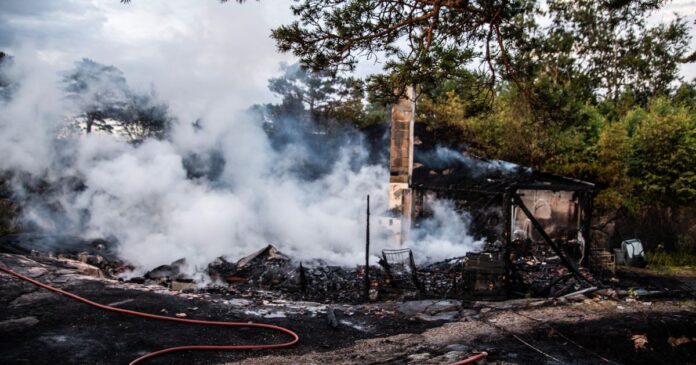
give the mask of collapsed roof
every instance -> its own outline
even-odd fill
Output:
[[[411,187],[419,190],[477,192],[501,193],[513,186],[518,188],[578,191],[589,191],[594,189],[594,184],[579,180],[543,172],[509,162],[498,160],[488,160],[469,153],[464,149],[456,150],[437,145],[426,130],[424,123],[415,123],[414,130],[414,160],[411,183]]]

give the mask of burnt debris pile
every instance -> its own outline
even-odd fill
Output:
[[[98,239],[85,239],[70,235],[54,235],[35,233],[19,233],[0,236],[0,252],[5,253],[30,256],[47,257],[80,261],[98,268],[105,276],[115,278],[134,269],[131,265],[124,262],[117,257],[115,244],[112,240]]]
[[[208,266],[207,271],[209,276],[218,287],[222,285],[233,291],[243,292],[251,294],[256,290],[273,291],[276,295],[292,299],[337,302],[360,302],[364,283],[364,267],[344,267],[323,265],[319,262],[312,263],[308,266],[296,262],[272,245],[269,245],[262,249],[233,263],[222,257],[218,258]],[[376,274],[380,271],[378,267],[371,267],[371,272]]]
[[[514,267],[511,286],[512,294],[516,294],[537,297],[557,297],[577,291],[588,286],[587,282],[579,279],[563,265],[558,257],[553,257],[542,259],[531,256],[518,258],[512,261],[513,268]],[[594,279],[591,273],[583,268],[577,268],[588,281],[593,281]]]
[[[86,240],[72,236],[54,236],[34,234],[3,235],[0,239],[0,252],[25,255],[63,258],[80,261],[98,268],[104,277],[142,284],[159,285],[180,291],[211,291],[242,295],[246,297],[268,297],[280,299],[303,300],[330,303],[354,303],[366,301],[420,299],[504,299],[512,297],[555,297],[574,292],[588,286],[587,280],[581,280],[556,257],[530,256],[513,256],[508,264],[503,251],[493,245],[478,253],[471,253],[426,265],[417,266],[412,253],[407,249],[383,251],[378,264],[369,267],[369,281],[365,280],[365,266],[344,267],[327,265],[319,260],[311,262],[297,262],[271,244],[234,262],[221,256],[204,268],[190,268],[185,258],[155,268],[137,277],[134,268],[117,257],[114,243],[107,240]],[[585,279],[594,280],[589,272],[579,269]],[[366,282],[370,287],[365,290]],[[369,298],[364,298],[367,291]]]

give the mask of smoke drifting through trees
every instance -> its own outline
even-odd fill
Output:
[[[0,152],[7,157],[0,161],[0,169],[13,172],[15,194],[24,204],[24,219],[37,229],[63,233],[76,233],[88,237],[109,237],[119,242],[118,250],[122,257],[144,270],[185,257],[192,268],[202,267],[219,255],[239,257],[271,242],[288,254],[302,260],[321,259],[334,264],[358,264],[364,257],[364,195],[371,194],[373,212],[385,211],[388,175],[386,166],[368,163],[368,154],[357,132],[327,145],[323,151],[320,145],[307,146],[303,138],[290,137],[282,148],[274,147],[260,122],[252,116],[232,112],[222,103],[213,103],[196,123],[171,117],[171,131],[166,139],[147,138],[137,143],[130,143],[113,135],[100,133],[68,133],[75,110],[85,110],[83,104],[67,97],[60,81],[64,71],[22,59],[13,71],[19,86],[3,107],[4,111],[0,116]],[[445,208],[442,215],[435,214],[438,227],[454,227],[434,236],[447,242],[449,231],[457,238],[448,244],[451,249],[428,255],[432,259],[466,253],[473,240],[464,240],[466,225]],[[326,170],[309,177],[296,171],[298,165],[323,156],[331,162]],[[104,90],[120,90],[125,83],[117,76],[115,84],[108,78],[97,78]],[[41,199],[33,199],[37,185],[50,186],[49,191],[42,191]],[[378,252],[386,243],[374,240],[374,252]]]

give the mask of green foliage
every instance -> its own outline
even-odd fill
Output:
[[[600,189],[595,203],[600,213],[621,209],[632,212],[648,206],[693,206],[696,201],[696,110],[691,109],[693,88],[689,85],[678,88],[681,97],[675,99],[655,98],[646,109],[633,104],[619,120],[608,119],[617,108],[603,108],[587,103],[581,104],[576,101],[565,103],[568,107],[555,118],[537,118],[537,111],[530,108],[514,84],[500,90],[488,109],[480,109],[478,105],[482,102],[482,96],[474,97],[451,89],[434,97],[423,97],[419,103],[419,120],[424,120],[442,142],[451,144],[466,143],[470,151],[482,156],[508,160],[556,173],[594,181]],[[631,99],[619,98],[619,104]]]
[[[671,205],[692,205],[696,200],[696,115],[690,113],[684,108],[675,106],[664,98],[653,101],[647,114],[642,114],[643,119],[636,122],[637,126],[632,141],[632,148],[629,164],[629,174],[635,182],[636,192],[648,203]]]
[[[657,267],[692,267],[696,268],[696,254],[692,253],[674,252],[656,251],[654,252],[646,252],[646,260],[648,267],[652,268]]]
[[[689,83],[682,83],[676,90],[674,94],[673,98],[675,105],[683,107],[691,111],[696,110],[696,85],[693,81]]]
[[[557,68],[566,71],[566,77],[587,81],[586,86],[596,93],[615,100],[626,90],[633,90],[639,98],[644,101],[655,95],[665,95],[670,91],[671,83],[677,78],[678,64],[686,53],[689,39],[688,29],[684,20],[679,17],[667,24],[647,26],[647,17],[666,2],[661,0],[646,1],[580,0],[571,1],[559,0],[549,0],[548,5],[548,15],[552,21],[545,43],[552,47],[559,46],[561,52],[550,52],[542,64],[547,68]]]
[[[598,194],[595,200],[595,204],[600,211],[606,211],[617,210],[625,206],[634,211],[632,191],[632,183],[627,174],[627,169],[628,157],[631,150],[631,144],[626,121],[618,121],[605,125],[597,142],[597,159],[595,165],[596,182],[603,188]]]
[[[673,252],[666,251],[664,245],[658,245],[656,249],[652,251],[646,252],[646,262],[649,269],[657,270],[661,272],[665,272],[669,274],[683,274],[687,273],[693,276],[696,272],[696,242],[694,238],[682,234],[677,240]]]
[[[510,47],[516,47],[513,39],[522,39],[524,22],[518,20],[533,10],[535,2],[522,0],[508,1],[433,1],[412,0],[396,2],[383,0],[377,1],[360,0],[338,1],[301,0],[291,7],[297,21],[275,28],[272,34],[280,51],[292,53],[299,57],[302,65],[311,69],[338,71],[353,70],[360,59],[383,57],[387,59],[385,66],[391,76],[392,86],[402,86],[414,83],[423,84],[425,80],[431,79],[432,71],[438,69],[447,74],[456,74],[458,70],[475,56],[483,56],[493,73],[510,70]],[[485,55],[481,55],[480,44],[486,48]]]

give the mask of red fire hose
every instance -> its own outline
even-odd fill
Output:
[[[476,354],[464,359],[448,365],[460,365],[471,364],[479,360],[483,359],[487,357],[487,352],[483,352]]]
[[[164,354],[180,351],[199,350],[248,350],[273,349],[289,347],[295,344],[299,341],[299,336],[291,330],[286,328],[269,324],[238,322],[228,322],[199,320],[187,319],[150,314],[136,311],[112,307],[95,302],[79,296],[42,283],[6,268],[0,266],[0,270],[8,274],[43,288],[104,310],[153,319],[193,324],[233,327],[262,328],[282,332],[292,337],[291,341],[277,344],[257,345],[193,345],[172,347],[149,353],[132,361],[129,365],[133,365],[145,360]]]

